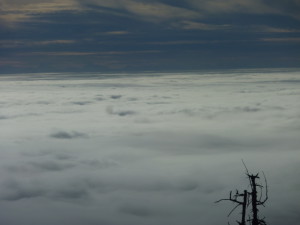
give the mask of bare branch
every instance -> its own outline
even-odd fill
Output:
[[[245,168],[247,176],[249,180],[248,192],[247,189],[242,193],[239,192],[237,189],[233,195],[231,190],[228,198],[221,199],[215,202],[216,203],[223,201],[230,201],[236,204],[233,209],[229,212],[228,217],[240,206],[242,206],[242,217],[241,221],[236,222],[241,225],[246,225],[246,222],[252,225],[266,225],[265,220],[259,218],[259,210],[258,206],[263,206],[268,199],[268,185],[266,177],[263,171],[264,181],[265,182],[261,182],[260,178],[259,173],[255,174],[250,174],[248,169],[245,163],[242,158],[242,162]],[[251,205],[251,213],[247,210]],[[248,220],[246,220],[246,215],[250,216]],[[263,190],[265,187],[265,191]],[[243,198],[243,200],[240,199]]]
[[[265,198],[262,202],[262,206],[268,199],[268,185],[266,177],[264,172],[262,171],[264,177],[265,183],[265,191],[266,189],[265,194]]]
[[[232,212],[240,205],[236,205],[230,212],[228,215],[228,218],[232,213]]]
[[[246,172],[247,176],[249,173],[248,168],[247,168],[245,163],[243,159],[242,158],[242,162],[244,166],[247,173]]]
[[[242,204],[242,202],[232,199],[221,199],[217,201],[214,203],[219,203],[219,202],[227,200],[227,201],[231,201],[239,204]]]

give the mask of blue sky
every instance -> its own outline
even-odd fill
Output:
[[[138,0],[88,0],[84,1],[76,0],[1,0],[0,27],[0,73],[37,72],[47,72],[106,71],[179,71],[208,69],[241,68],[251,68],[300,67],[300,4],[298,0],[290,0],[286,1],[278,0],[229,0],[225,1],[217,0]]]

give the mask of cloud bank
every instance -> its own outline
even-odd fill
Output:
[[[130,225],[191,224],[220,224],[227,220],[233,222],[239,217],[238,213],[226,218],[231,207],[226,204],[213,204],[216,200],[226,197],[230,190],[244,188],[248,186],[241,159],[245,161],[250,171],[257,172],[264,171],[268,179],[270,199],[261,213],[269,224],[280,225],[285,223],[296,224],[300,219],[296,209],[299,196],[299,146],[299,71],[236,71],[232,73],[217,73],[139,74],[139,76],[94,74],[36,74],[1,76],[0,91],[1,96],[0,143],[0,223],[8,225],[69,224],[79,225],[92,224]]]

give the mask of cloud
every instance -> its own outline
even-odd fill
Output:
[[[300,42],[300,38],[294,37],[296,38],[262,38],[261,40],[265,42],[289,42],[287,43],[294,42]]]
[[[0,120],[10,119],[9,118],[9,117],[1,115],[0,116]]]
[[[18,68],[25,68],[29,66],[27,65],[22,61],[20,60],[10,60],[6,58],[0,58],[0,66],[8,66]]]
[[[85,188],[73,186],[68,186],[63,189],[58,190],[52,193],[50,193],[50,197],[56,199],[65,201],[66,200],[71,200],[84,199],[88,197],[89,197],[89,193],[87,189]]]
[[[299,29],[286,28],[280,27],[266,26],[267,25],[263,26],[254,26],[254,29],[258,30],[260,32],[278,33],[286,34],[291,33],[299,33],[300,31]]]
[[[41,159],[40,161],[31,161],[27,162],[24,164],[20,163],[20,165],[10,165],[6,167],[7,170],[14,173],[29,173],[33,174],[34,173],[53,172],[57,172],[62,171],[66,169],[69,169],[75,166],[72,162],[61,162],[53,160],[45,160]]]
[[[299,84],[298,71],[277,70],[272,72],[253,70],[244,72],[240,70],[235,72],[206,73],[133,74],[110,74],[86,73],[12,75],[1,77],[0,93],[5,107],[1,107],[1,115],[8,117],[21,110],[24,115],[34,111],[40,115],[20,116],[13,119],[1,120],[0,169],[0,223],[8,225],[70,224],[148,225],[175,224],[219,224],[227,220],[229,205],[215,205],[214,201],[227,196],[230,190],[246,188],[248,184],[240,158],[245,160],[250,171],[257,172],[263,170],[267,176],[270,188],[270,202],[259,212],[267,217],[267,221],[275,225],[282,225],[286,219],[291,224],[297,223],[299,217],[295,209],[299,199],[299,179],[295,179],[299,170]],[[101,100],[86,107],[80,107],[80,115],[74,112],[72,102],[94,101],[99,96]],[[229,218],[232,225],[239,215]],[[115,99],[110,96],[122,96]],[[169,103],[165,104],[151,104],[147,103]],[[57,127],[64,130],[52,130]],[[57,141],[61,139],[75,141]]]
[[[106,112],[110,115],[117,115],[122,116],[135,115],[136,113],[135,111],[131,110],[113,110],[115,109],[111,106],[107,106],[109,107],[106,107]]]
[[[54,13],[59,11],[72,10],[77,10],[79,9],[78,5],[76,1],[70,0],[64,0],[60,1],[54,0],[47,1],[43,0],[30,0],[25,2],[18,0],[14,0],[12,1],[4,1],[1,6],[2,6],[2,12],[0,16],[0,23],[2,19],[5,23],[5,25],[12,26],[16,26],[16,23],[29,21],[33,20],[36,15],[47,13]]]
[[[19,53],[16,55],[21,56],[90,56],[97,55],[101,56],[122,55],[149,54],[153,54],[161,52],[160,50],[148,50],[142,51],[144,50],[140,51],[112,51],[94,52],[95,51],[86,52],[66,51],[46,52],[48,51],[40,52],[35,52],[35,51],[27,53]]]
[[[6,193],[1,193],[0,199],[1,198],[2,200],[11,201],[16,201],[24,199],[34,198],[42,196],[45,194],[43,190],[38,187],[36,187],[26,184],[28,185],[23,185],[18,182],[14,181],[7,181],[9,182],[5,183],[5,189]]]
[[[225,2],[220,0],[211,0],[213,1],[205,0],[198,1],[196,0],[188,0],[188,2],[199,9],[200,10],[210,14],[227,13],[238,13],[236,12],[243,13],[273,13],[277,12],[277,10],[272,8],[269,4],[267,4],[260,0],[253,0],[255,1],[248,0],[242,1],[234,0],[230,0]]]
[[[21,40],[0,40],[0,47],[3,48],[10,48],[29,47],[43,46],[54,45],[67,45],[74,44],[77,42],[74,40],[49,40],[39,41]]]
[[[146,2],[128,1],[126,5],[124,5],[125,9],[132,13],[143,17],[148,20],[164,19],[185,18],[194,18],[199,16],[200,15],[196,12],[178,7],[176,7],[158,2],[149,2],[151,1]]]
[[[113,0],[109,1],[103,0],[89,0],[84,2],[76,0],[65,0],[61,1],[55,0],[48,1],[42,0],[29,0],[27,1],[15,0],[13,1],[5,1],[2,5],[2,13],[0,17],[3,24],[13,27],[22,22],[28,21],[32,21],[44,14],[48,14],[60,12],[89,12],[94,11],[98,13],[114,14],[126,18],[134,18],[153,22],[164,21],[176,21],[180,20],[184,21],[205,18],[206,16],[233,13],[268,14],[292,16],[293,17],[299,19],[298,12],[300,7],[297,0],[282,1],[256,0],[246,0],[242,1],[236,0],[225,1],[219,0],[185,0],[180,3],[161,0],[152,1],[146,0],[139,1],[135,0]],[[114,31],[107,31],[106,35],[121,35],[128,34],[127,30],[118,30]],[[196,27],[207,29],[207,26],[200,26],[201,22]],[[196,26],[191,24],[186,27],[194,27]]]
[[[178,18],[190,18],[197,17],[197,13],[191,10],[186,9],[165,4],[158,1],[153,2],[149,1],[121,0],[108,1],[98,0],[91,0],[83,2],[75,0],[65,0],[61,1],[53,0],[49,1],[39,0],[30,0],[25,2],[23,1],[16,0],[4,2],[2,10],[4,11],[0,18],[8,24],[12,25],[16,23],[33,20],[36,15],[53,13],[61,11],[77,11],[94,10],[95,6],[101,7],[103,13],[107,11],[113,13],[107,9],[114,10],[116,14],[119,10],[119,15],[135,15],[147,20],[155,21],[156,20]],[[118,35],[126,33],[117,31],[108,34]]]
[[[107,159],[98,160],[96,159],[91,159],[89,160],[81,160],[80,163],[83,163],[81,164],[86,165],[93,168],[103,169],[113,167],[118,166],[118,163],[115,161]]]
[[[102,53],[92,52],[77,52],[73,51],[72,53],[72,51],[68,52],[62,51],[59,51],[55,52],[38,52],[22,53],[18,54],[21,56],[28,55],[26,56],[30,55],[39,56],[39,55],[54,56],[87,56],[100,54]]]
[[[87,134],[75,131],[69,132],[63,131],[60,131],[50,134],[50,137],[58,139],[72,139],[83,138],[87,138],[88,136]]]
[[[121,95],[111,95],[111,98],[114,99],[119,99],[123,96]]]
[[[73,185],[67,183],[63,184],[49,185],[44,185],[40,183],[30,184],[28,182],[17,180],[8,180],[4,185],[0,195],[0,199],[7,201],[19,201],[27,199],[41,198],[45,198],[54,200],[67,201],[76,201],[81,199],[85,199],[89,197],[88,189],[84,187],[79,184]]]
[[[131,215],[139,217],[152,217],[158,213],[156,212],[155,211],[155,210],[145,206],[139,205],[131,205],[127,204],[129,205],[123,205],[120,209],[119,208],[120,212]]]
[[[39,170],[50,171],[61,171],[70,168],[74,167],[74,164],[70,163],[64,163],[53,161],[42,161],[40,162],[31,162],[30,165],[35,168]]]
[[[104,34],[109,35],[126,35],[131,33],[127,31],[110,31],[108,32],[104,32]]]
[[[95,100],[100,101],[104,101],[106,99],[102,97],[96,97]]]
[[[228,24],[219,25],[211,24],[197,22],[185,20],[177,24],[174,24],[175,27],[179,27],[186,30],[228,30],[232,28],[232,26]]]
[[[73,102],[72,103],[72,104],[79,105],[85,105],[93,103],[90,101],[75,101]]]
[[[256,107],[251,107],[245,106],[247,107],[236,107],[235,110],[243,112],[257,112],[261,110],[260,108]]]

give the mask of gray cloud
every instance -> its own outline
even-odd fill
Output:
[[[150,208],[146,206],[138,205],[131,205],[127,204],[129,205],[125,205],[120,208],[120,212],[131,215],[139,217],[152,217],[156,215],[158,213],[154,211],[156,210]]]
[[[75,165],[71,163],[61,163],[54,161],[41,161],[39,162],[31,162],[31,166],[35,167],[37,169],[47,171],[62,171],[62,170],[74,167]]]
[[[118,166],[118,163],[116,161],[108,160],[101,160],[94,159],[90,160],[83,160],[79,162],[90,167],[95,168],[102,169]]]
[[[85,199],[89,197],[89,193],[87,189],[85,188],[73,186],[69,185],[63,189],[57,190],[56,192],[50,193],[50,197],[56,199],[64,201],[67,200],[72,200]]]
[[[106,112],[111,115],[126,116],[131,115],[135,115],[136,113],[135,111],[131,110],[115,110],[112,106],[108,106],[107,108],[106,106]]]
[[[119,99],[123,96],[121,95],[111,95],[111,98],[114,99]]]
[[[39,101],[37,102],[36,103],[36,104],[47,105],[54,103],[50,101]]]
[[[83,138],[87,138],[88,136],[87,134],[75,131],[69,132],[63,131],[60,131],[50,134],[50,137],[58,139],[70,139]]]
[[[43,196],[44,192],[38,189],[28,189],[17,187],[10,187],[14,189],[10,193],[5,196],[1,197],[3,199],[1,200],[12,201],[16,201],[24,199],[34,198]]]
[[[247,107],[238,107],[234,108],[238,111],[247,112],[257,112],[261,110],[260,108],[256,107],[251,107],[245,106]]]
[[[102,97],[96,97],[95,100],[100,101],[106,100]]]
[[[90,101],[75,101],[71,103],[77,105],[83,105],[81,106],[93,103]]]
[[[76,185],[68,184],[68,181],[61,185],[57,184],[56,185],[36,183],[30,184],[24,181],[10,180],[1,187],[4,189],[1,193],[1,199],[8,201],[18,201],[26,199],[41,198],[46,198],[54,200],[59,200],[64,201],[85,199],[89,197],[88,189],[79,183]]]

